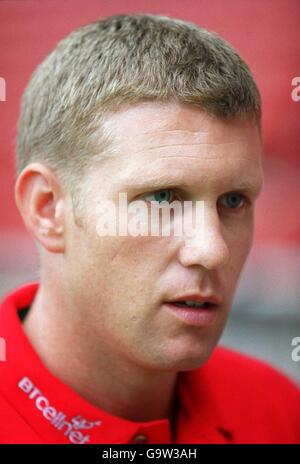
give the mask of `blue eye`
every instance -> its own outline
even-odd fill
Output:
[[[222,206],[224,206],[231,209],[238,209],[244,206],[245,200],[245,196],[237,193],[228,193],[222,197],[221,202]]]
[[[145,195],[145,198],[149,201],[154,201],[160,203],[167,202],[171,202],[173,197],[172,192],[171,190],[165,189],[166,190],[161,190]]]

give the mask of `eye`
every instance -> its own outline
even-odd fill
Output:
[[[228,193],[224,195],[220,198],[220,205],[230,209],[240,209],[245,205],[246,201],[246,199],[244,195],[238,193],[232,192],[233,193]]]
[[[148,201],[154,201],[160,203],[166,203],[166,202],[170,203],[174,201],[175,193],[173,190],[167,189],[162,189],[164,190],[160,190],[145,195],[144,198]]]

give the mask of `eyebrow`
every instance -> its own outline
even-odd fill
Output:
[[[138,180],[133,184],[125,184],[124,183],[125,187],[129,187],[133,190],[148,189],[156,190],[170,188],[189,189],[191,188],[191,184],[183,181],[181,176],[169,176],[163,176],[146,179],[142,181]],[[234,183],[233,187],[227,191],[251,192],[254,196],[258,196],[262,188],[262,182],[260,181],[256,182],[246,178],[242,179],[238,178]]]
[[[182,182],[182,178],[180,177],[165,176],[161,176],[159,177],[148,178],[144,180],[141,180],[143,181],[137,180],[133,185],[131,184],[126,184],[126,186],[131,187],[135,189],[146,188],[154,188],[171,187],[175,187],[188,188],[189,186],[186,182]]]
[[[261,181],[255,182],[253,182],[247,179],[243,179],[245,180],[239,180],[235,183],[233,188],[229,191],[227,192],[234,191],[244,193],[249,193],[255,197],[259,196],[260,193],[262,189],[262,185],[263,185]]]

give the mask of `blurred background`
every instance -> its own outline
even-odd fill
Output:
[[[13,193],[15,176],[14,158],[16,129],[21,95],[34,68],[55,46],[58,41],[76,27],[112,14],[133,12],[161,14],[192,21],[219,34],[229,41],[249,64],[262,94],[265,155],[265,189],[258,203],[255,243],[238,288],[230,320],[221,340],[222,344],[266,360],[300,384],[300,363],[292,360],[292,339],[300,336],[300,104],[292,99],[292,79],[300,75],[300,41],[299,36],[300,0],[144,0],[109,1],[102,0],[1,0],[0,5],[0,76],[6,81],[6,101],[0,101],[0,155],[1,169],[0,198],[0,297],[20,284],[38,279],[39,275],[37,255],[32,239],[26,231],[15,206]]]

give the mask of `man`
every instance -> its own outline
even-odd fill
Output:
[[[16,201],[25,224],[37,242],[41,261],[40,282],[24,286],[6,297],[0,311],[1,335],[7,343],[7,361],[1,364],[1,414],[0,441],[4,443],[300,443],[300,397],[298,389],[286,378],[262,362],[216,346],[226,324],[238,278],[252,244],[255,201],[262,187],[262,143],[260,127],[260,96],[247,65],[223,39],[190,23],[165,17],[141,14],[112,16],[78,29],[62,41],[36,70],[24,94],[17,143],[19,175],[16,184]],[[118,213],[120,194],[126,194],[127,206],[139,201],[151,217],[153,204],[161,211],[174,201],[204,204],[202,222],[192,233],[159,234],[100,233],[101,207],[108,202]],[[172,232],[177,218],[174,214],[171,224]]]

